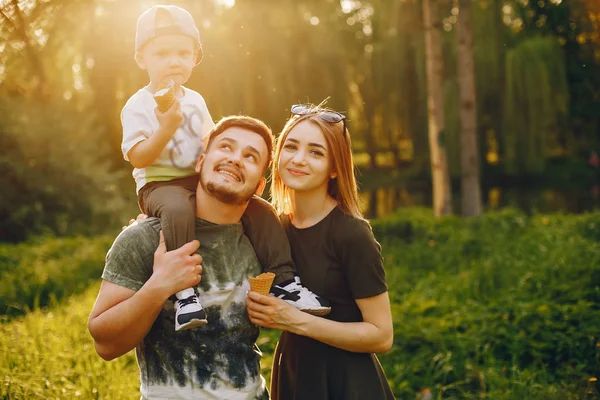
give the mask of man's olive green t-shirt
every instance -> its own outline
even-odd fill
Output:
[[[245,301],[249,287],[248,276],[258,275],[262,270],[248,238],[244,235],[241,223],[228,225],[217,225],[196,218],[196,237],[201,243],[197,252],[203,257],[202,280],[198,287],[199,297],[207,313],[208,325],[180,332],[175,332],[173,301],[167,301],[148,334],[135,349],[140,373],[142,399],[268,399],[265,381],[260,374],[260,352],[255,343],[260,330],[248,320]],[[102,279],[137,292],[152,275],[154,254],[159,242],[160,221],[154,217],[143,222],[132,225],[118,236],[108,253]]]

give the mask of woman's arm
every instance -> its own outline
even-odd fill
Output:
[[[249,316],[253,323],[260,326],[291,332],[299,335],[306,336],[341,349],[354,352],[385,353],[391,349],[393,342],[393,327],[388,291],[372,297],[355,300],[363,316],[363,322],[349,323],[337,322],[307,314],[291,306],[286,302],[271,296],[266,296],[250,291],[248,295],[247,303]]]

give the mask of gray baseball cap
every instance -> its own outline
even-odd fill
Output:
[[[155,5],[141,14],[137,21],[137,25],[135,43],[135,51],[137,52],[149,41],[159,36],[177,34],[189,36],[195,41],[199,51],[199,61],[202,56],[202,50],[199,32],[191,15],[189,12],[177,6],[171,5]],[[157,26],[157,16],[166,13],[171,17],[171,24],[164,26]]]

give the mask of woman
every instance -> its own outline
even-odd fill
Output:
[[[248,311],[251,321],[258,325],[283,331],[274,356],[271,384],[271,395],[274,400],[377,399],[392,399],[393,395],[375,353],[384,353],[392,347],[393,331],[391,312],[380,248],[372,233],[370,226],[363,218],[359,209],[350,138],[346,129],[344,115],[318,106],[297,105],[292,108],[292,116],[287,122],[277,143],[272,174],[272,201],[280,215],[291,245],[293,258],[303,284],[331,302],[331,313],[325,318],[309,315],[295,309],[279,299],[250,292],[247,301]]]

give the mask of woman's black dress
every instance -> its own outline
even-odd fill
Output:
[[[332,310],[326,318],[341,322],[362,322],[362,316],[355,300],[375,296],[387,291],[380,246],[375,239],[367,222],[348,216],[336,207],[325,218],[315,225],[304,229],[295,228],[286,215],[281,218],[290,242],[293,258],[303,285],[331,302]],[[373,354],[349,352],[312,339],[283,331],[275,352],[271,385],[271,395],[274,400],[363,400],[394,399],[393,395],[377,357]]]

